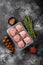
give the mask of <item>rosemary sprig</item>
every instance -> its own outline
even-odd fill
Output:
[[[28,32],[33,39],[37,38],[36,37],[32,24],[32,20],[31,20],[30,16],[24,16],[24,20],[23,18],[24,22],[24,24]]]

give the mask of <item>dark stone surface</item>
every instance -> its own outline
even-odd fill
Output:
[[[23,20],[23,17],[24,15],[31,15],[34,22],[35,22],[35,20],[40,17],[40,15],[43,14],[40,12],[43,11],[41,8],[43,8],[43,7],[41,7],[41,5],[39,5],[40,2],[39,3],[37,1],[34,1],[34,0],[0,0],[0,40],[2,40],[2,36],[8,33],[6,31],[11,26],[8,24],[8,20],[10,17],[14,16],[18,21],[22,21]],[[26,53],[26,55],[24,54],[24,52],[23,53],[21,53],[21,55],[19,55],[19,53],[18,54],[16,53],[12,56],[8,52],[8,50],[5,47],[3,48],[3,43],[0,42],[0,44],[1,46],[0,46],[0,62],[1,62],[0,65],[39,65],[39,60],[38,59],[40,59],[40,57],[38,57],[36,55],[32,55],[32,54],[28,53],[29,51]],[[5,56],[8,58],[8,60],[5,60]],[[36,60],[37,60],[37,63],[36,63]],[[5,56],[2,55],[5,55]],[[38,4],[37,4],[38,3]],[[40,6],[40,7],[39,6]],[[43,38],[43,37],[42,37]],[[5,54],[6,54],[6,55]],[[9,58],[8,57],[9,57]]]

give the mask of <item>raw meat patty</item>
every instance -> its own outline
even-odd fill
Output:
[[[15,28],[11,28],[13,29],[9,29],[11,30],[9,31],[12,36],[14,36],[16,33],[16,29]]]
[[[14,41],[18,42],[20,40],[20,36],[18,34],[13,37]]]
[[[19,32],[22,31],[22,25],[17,25],[16,28]]]
[[[29,43],[31,41],[29,37],[25,37],[27,38],[24,38],[25,43]]]
[[[26,32],[25,31],[21,31],[20,34],[22,38],[26,37]]]
[[[22,40],[18,42],[18,46],[19,48],[23,48],[25,44],[24,43]]]

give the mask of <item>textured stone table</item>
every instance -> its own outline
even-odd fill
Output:
[[[14,16],[18,21],[22,21],[23,20],[23,17],[24,15],[31,15],[34,22],[41,14],[40,8],[39,5],[38,5],[34,2],[34,0],[0,0],[0,40],[2,40],[2,36],[8,33],[6,32],[7,28],[9,28],[11,26],[8,24],[8,20],[10,17]],[[4,47],[4,44],[0,42],[0,65],[32,65],[33,64],[33,65],[36,65],[36,64],[39,65],[39,61],[38,62],[36,61],[37,60],[39,59],[39,57],[37,57],[36,55],[33,55],[29,53],[29,50],[26,55],[22,52],[22,54],[20,56],[19,53],[17,54],[17,52],[15,52],[15,54],[12,56],[8,52],[8,50]],[[34,60],[35,59],[35,61]],[[33,63],[31,64],[31,63]],[[37,63],[36,62],[37,62]]]

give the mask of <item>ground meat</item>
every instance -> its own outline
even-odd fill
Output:
[[[12,17],[8,20],[8,22],[10,25],[14,25],[15,23],[15,19],[16,18]]]
[[[20,34],[22,38],[26,37],[26,32],[25,31],[21,31]]]
[[[17,29],[13,28],[9,30],[9,32],[13,37],[16,33],[16,30]]]
[[[22,31],[22,25],[17,25],[16,28],[19,32]]]
[[[18,34],[13,37],[14,41],[18,42],[20,40],[20,36]]]
[[[23,48],[24,46],[24,42],[22,40],[18,42],[18,46],[19,48]]]
[[[25,39],[24,37],[24,40],[26,44],[30,42],[30,40],[31,42],[30,37],[26,37]]]

